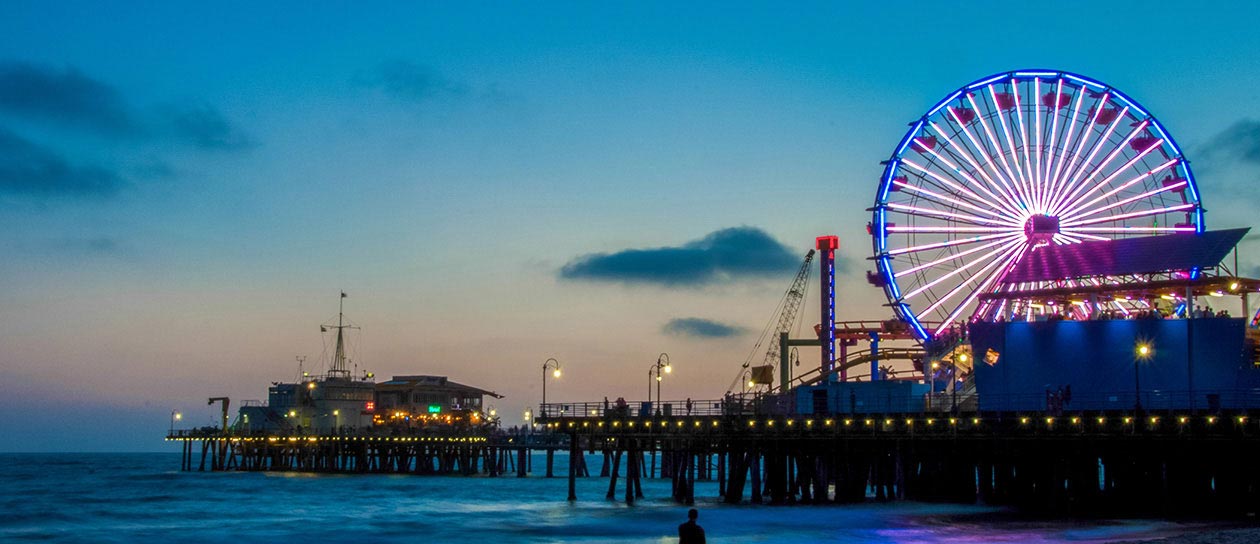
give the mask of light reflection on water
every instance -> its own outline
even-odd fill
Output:
[[[428,542],[487,542],[498,544],[525,542],[676,542],[676,526],[685,520],[686,507],[672,503],[668,480],[644,480],[645,499],[628,508],[622,501],[606,501],[607,479],[579,478],[577,503],[568,504],[566,478],[375,475],[323,475],[284,473],[179,473],[179,454],[154,454],[0,454],[0,511],[0,540],[37,540],[53,542],[292,542],[362,542],[405,538]],[[712,542],[895,542],[899,543],[938,542],[1104,542],[1152,538],[1186,531],[1189,527],[1165,521],[1028,521],[988,507],[913,503],[782,507],[721,505],[716,499],[716,482],[697,482],[696,493],[701,522]],[[566,474],[565,456],[557,456],[557,475]],[[601,459],[591,455],[587,464],[596,472]],[[545,462],[540,454],[533,465],[540,474]],[[618,486],[618,499],[624,498],[624,487]]]

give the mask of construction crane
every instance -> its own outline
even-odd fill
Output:
[[[230,401],[228,397],[214,397],[208,399],[208,405],[212,405],[216,402],[221,402],[222,410],[222,429],[224,434],[227,434],[228,430],[228,414]]]
[[[793,281],[781,300],[774,315],[778,317],[776,327],[769,329],[774,318],[766,325],[748,357],[742,365],[739,374],[727,389],[727,393],[730,393],[745,380],[745,376],[758,350],[768,335],[770,340],[768,348],[765,353],[761,367],[773,366],[780,356],[780,333],[788,332],[797,319],[798,314],[807,289],[808,281],[811,271],[810,266],[816,251],[811,248],[806,255],[802,264]]]

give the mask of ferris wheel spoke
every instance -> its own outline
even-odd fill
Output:
[[[1129,171],[1132,166],[1147,156],[1154,150],[1160,147],[1164,141],[1158,138],[1154,143],[1143,150],[1114,171],[1101,181],[1089,187],[1091,188],[1080,195],[1070,197],[1061,202],[1056,209],[1059,215],[1065,215],[1073,209],[1081,207],[1077,205],[1080,201],[1101,189],[1110,186],[1110,183],[1123,173]],[[1102,169],[1098,169],[1090,176],[1091,180]],[[1081,187],[1089,186],[1087,183]]]
[[[1027,246],[1026,242],[1021,241],[1012,245],[996,259],[990,261],[975,274],[960,283],[921,312],[919,316],[928,315],[968,287],[969,283],[979,277],[985,278],[977,288],[964,298],[962,303],[958,305],[942,323],[943,327],[948,325],[958,313],[977,297],[982,294],[992,280],[1001,275],[994,270],[1004,271],[1007,266],[1016,261],[1023,255],[1023,251]]]
[[[1062,215],[1064,224],[1076,224],[1077,220],[1128,204],[1149,198],[1161,193],[1171,191],[1176,191],[1186,186],[1187,182],[1183,181],[1168,185],[1127,198],[1105,206],[1086,211],[1079,212],[1072,215]]]
[[[931,262],[920,264],[911,268],[895,273],[893,278],[898,278],[960,258],[992,247],[1006,243],[1015,238],[1022,237],[1022,233],[1011,233],[991,242],[957,253],[952,253]]]
[[[893,184],[901,189],[923,195],[922,198],[940,205],[946,205],[945,202],[953,205],[970,209],[979,213],[985,214],[997,219],[1006,219],[1007,216],[996,214],[991,210],[982,208],[973,204],[944,195],[931,190],[920,187],[907,183],[893,180]]]
[[[1023,104],[1023,99],[1020,93],[1020,87],[1016,80],[1011,79],[1011,88],[1016,106],[1011,117],[1015,119],[1012,123],[1012,136],[1015,137],[1015,130],[1018,129],[1018,138],[1017,143],[1022,152],[1023,160],[1022,166],[1027,186],[1026,204],[1031,208],[1036,209],[1039,204],[1036,195],[1036,183],[1029,147],[1028,133],[1026,127]],[[1017,154],[1015,162],[1019,163],[1019,158]]]
[[[1054,95],[1051,104],[1047,104],[1046,114],[1050,119],[1050,132],[1048,140],[1049,145],[1043,145],[1041,141],[1040,117],[1038,117],[1039,125],[1038,134],[1039,166],[1039,176],[1043,203],[1050,198],[1049,175],[1053,160],[1053,157],[1049,150],[1056,147],[1057,143],[1060,102],[1062,95],[1063,79],[1059,78],[1055,87]],[[1042,96],[1038,90],[1038,97]],[[1045,100],[1041,98],[1037,100]]]
[[[1057,194],[1057,189],[1060,184],[1064,161],[1070,154],[1066,152],[1071,146],[1077,124],[1076,122],[1085,97],[1088,93],[1083,85],[1077,92],[1074,106],[1072,116],[1066,125],[1066,134],[1060,147],[1064,151],[1059,153],[1052,173],[1049,178],[1048,191],[1051,195]],[[1086,134],[1086,129],[1082,127],[1082,143]],[[1095,117],[1091,115],[1091,119],[1088,122],[1092,125]]]
[[[1194,227],[1074,227],[1062,229],[1073,234],[1090,233],[1165,233],[1188,232],[1194,232]]]
[[[1010,240],[1004,242],[1002,246],[973,260],[968,261],[967,263],[903,295],[897,302],[904,302],[944,281],[957,276],[979,264],[984,263],[991,263],[990,259],[999,253],[1010,250],[1012,246],[1023,243],[1023,240]]]
[[[997,156],[1007,174],[1005,178],[999,177],[1005,188],[1011,203],[1016,209],[1020,208],[1019,204],[1022,200],[1018,188],[1017,177],[1006,158],[1006,152],[983,115],[977,115],[977,120],[983,129],[985,135],[992,146],[993,155]],[[980,111],[973,95],[968,95],[968,100],[972,107],[973,111]],[[997,108],[996,101],[993,108]],[[993,169],[996,171],[996,164]]]
[[[947,219],[951,219],[970,224],[976,225],[999,226],[1004,226],[1014,229],[1022,228],[1019,223],[1009,220],[1003,219],[997,220],[991,219],[987,219],[975,216],[902,204],[894,203],[887,203],[888,208],[908,213],[909,215],[924,216]]]
[[[1082,204],[1077,204],[1073,205],[1060,214],[1060,217],[1068,218],[1075,215],[1081,210],[1115,195],[1151,176],[1155,173],[1174,165],[1179,162],[1179,159],[1174,158],[1158,166],[1123,183],[1108,192]],[[1081,200],[1084,197],[1079,197],[1077,201]]]
[[[952,175],[956,175],[962,178],[971,186],[981,190],[987,194],[992,195],[985,187],[964,171],[956,164],[932,149],[916,142],[915,149],[929,154],[936,159],[939,163],[943,164],[949,168],[948,172]],[[916,168],[926,173],[930,171],[927,168],[915,165]]]
[[[930,125],[947,143],[946,149],[953,150],[951,154],[956,156],[967,162],[974,170],[978,175],[988,183],[988,187],[981,184],[977,184],[977,188],[996,200],[1003,201],[1000,198],[987,189],[990,187],[999,191],[1001,191],[997,184],[989,177],[987,173],[979,164],[973,153],[964,145],[955,144],[953,140],[935,122],[931,122]],[[951,111],[951,116],[955,113]]]
[[[1086,146],[1091,140],[1094,132],[1092,128],[1097,124],[1099,117],[1105,109],[1109,95],[1105,93],[1097,99],[1092,107],[1093,113],[1088,115],[1089,119],[1081,128],[1075,149],[1068,155],[1069,159],[1053,182],[1056,201],[1060,194],[1070,189],[1076,170],[1082,159]],[[1105,139],[1101,135],[1094,139],[1090,149],[1098,146]],[[1082,93],[1089,94],[1083,88]],[[1077,107],[1081,105],[1079,97]],[[1105,129],[1103,134],[1110,134]],[[1108,129],[1115,125],[1109,124]]]
[[[960,195],[966,195],[971,198],[972,203],[988,205],[991,208],[999,212],[1004,213],[1010,210],[1004,210],[996,206],[990,201],[986,200],[967,188],[961,184],[949,180],[926,167],[908,159],[902,159],[902,163],[910,167],[918,172],[923,176],[929,178],[938,183],[938,187],[947,188],[956,192]]]
[[[998,103],[997,95],[994,87],[990,85],[989,90],[993,100],[997,114],[998,125],[1000,125],[1007,144],[1018,182],[1019,192],[1021,195],[1021,204],[1026,208],[1031,205],[1030,191],[1028,190],[1029,184],[1022,166],[1018,159],[1019,155],[1018,150],[1011,133],[1011,129],[1009,128],[1002,108]]]
[[[1009,233],[981,235],[969,238],[956,239],[891,250],[886,251],[887,256],[892,256],[915,253],[928,250],[958,246],[981,242],[1003,237],[1008,236],[1013,233]]]
[[[1074,172],[1071,181],[1051,204],[1050,210],[1056,210],[1062,204],[1075,198],[1078,193],[1089,186],[1088,182],[1099,172],[1135,138],[1146,126],[1145,122],[1141,123],[1124,138],[1120,144],[1114,146],[1105,159],[1095,166],[1089,166],[1097,154],[1109,140],[1120,120],[1124,118],[1125,109],[1110,125],[1107,130],[1095,143],[1089,155]]]
[[[888,232],[897,233],[906,233],[910,232],[919,233],[935,233],[939,234],[954,233],[1008,233],[1017,230],[1011,227],[967,227],[945,226],[892,226],[885,227]]]
[[[1062,224],[1066,227],[1076,228],[1101,223],[1119,221],[1124,219],[1128,219],[1171,212],[1188,210],[1194,208],[1195,204],[1182,204],[1163,208],[1144,210],[1105,217],[1086,220],[1078,220],[1069,222]]]
[[[980,143],[960,117],[955,109],[948,108],[949,116],[960,129],[970,142],[975,150],[984,157],[988,170],[997,178],[997,182],[986,174],[984,169],[977,167],[978,172],[998,192],[1008,199],[1017,200],[1011,191],[1009,183],[1004,178],[988,149]],[[972,105],[973,115],[977,111],[974,100],[969,95],[968,100]],[[942,131],[933,124],[937,131]]]

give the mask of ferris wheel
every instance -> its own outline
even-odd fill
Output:
[[[1024,258],[1043,246],[1203,230],[1203,211],[1189,163],[1161,123],[1135,100],[1104,83],[1072,73],[1046,70],[1004,72],[979,79],[949,94],[913,123],[886,164],[879,186],[870,227],[879,276],[873,280],[882,285],[894,311],[925,341],[958,321],[992,319],[1012,311],[1013,295],[998,300],[981,295],[1040,289],[1047,285],[1003,283],[1001,278]]]

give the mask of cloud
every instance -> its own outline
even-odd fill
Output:
[[[1244,119],[1235,123],[1209,140],[1203,150],[1203,154],[1209,159],[1223,161],[1234,161],[1256,165],[1260,165],[1260,121],[1251,119]]]
[[[112,170],[93,165],[73,165],[65,158],[50,150],[40,146],[0,127],[0,193],[29,196],[59,196],[82,197],[113,195],[124,183],[122,178]]]
[[[676,318],[671,320],[662,327],[664,333],[676,336],[684,336],[698,338],[725,338],[742,335],[747,332],[745,328],[702,318],[689,317],[691,318]]]
[[[200,148],[212,150],[239,150],[254,147],[254,142],[238,128],[233,126],[221,112],[208,104],[201,104],[185,107],[167,107],[164,112],[167,123],[176,138]]]
[[[716,231],[699,240],[686,243],[681,246],[644,249],[629,249],[613,253],[588,254],[575,258],[560,269],[559,275],[562,279],[661,285],[668,287],[696,287],[751,277],[771,277],[789,273],[799,265],[800,257],[759,228],[743,226]]]
[[[191,103],[148,109],[141,113],[131,106],[119,90],[74,68],[59,68],[16,61],[0,61],[0,111],[18,117],[86,131],[101,136],[148,140],[170,138],[178,142],[209,150],[237,150],[252,147],[254,142],[220,112],[209,104]]]
[[[60,69],[14,61],[0,61],[0,110],[22,117],[83,128],[109,136],[135,135],[142,131],[134,115],[119,92],[111,86],[88,76],[73,68]]]
[[[382,64],[368,74],[360,75],[356,79],[360,84],[380,90],[396,98],[418,102],[444,96],[460,96],[468,94],[470,89],[465,85],[448,79],[430,67],[403,60],[394,60]]]

